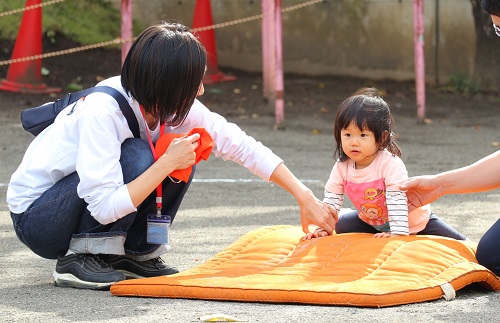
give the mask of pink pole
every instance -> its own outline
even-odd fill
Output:
[[[269,68],[269,62],[267,57],[268,55],[268,31],[267,33],[268,25],[268,21],[267,17],[269,10],[267,7],[269,1],[263,0],[261,2],[261,8],[263,16],[262,21],[262,62],[263,84],[263,97],[268,100],[269,96],[269,89],[267,72]]]
[[[262,67],[263,75],[263,95],[265,99],[269,101],[274,98],[274,69],[275,64],[274,45],[274,7],[275,5],[274,0],[262,0],[261,4],[263,16],[262,23],[262,59],[263,63]]]
[[[417,102],[417,114],[419,122],[423,122],[425,118],[425,67],[424,44],[424,0],[413,0],[414,20],[414,40],[415,52],[414,56],[415,62],[415,78]]]
[[[130,48],[132,44],[133,33],[132,26],[132,0],[121,0],[121,39],[126,41],[122,43],[121,55],[122,60],[122,65]]]
[[[282,0],[275,0],[275,35],[274,39],[275,43],[275,74],[274,78],[275,84],[275,129],[281,128],[284,121],[284,85],[283,72],[282,49],[282,15],[281,11],[282,5]]]

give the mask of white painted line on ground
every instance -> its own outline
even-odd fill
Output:
[[[193,179],[193,182],[202,183],[248,183],[265,182],[264,180],[258,179]],[[320,180],[306,179],[305,180],[301,180],[301,182],[306,183],[322,183],[322,181]],[[0,183],[0,187],[7,186],[8,186],[8,183]]]
[[[197,178],[193,179],[193,182],[204,183],[246,183],[261,182],[265,182],[264,180],[260,179],[195,179]],[[306,183],[320,183],[323,181],[317,180],[305,179],[307,180],[300,180],[301,182]]]

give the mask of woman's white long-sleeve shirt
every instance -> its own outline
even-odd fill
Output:
[[[10,211],[14,213],[22,213],[49,188],[66,176],[76,171],[81,179],[77,189],[78,195],[85,200],[93,217],[102,224],[108,224],[136,210],[132,202],[123,178],[122,170],[119,161],[121,153],[121,144],[128,138],[134,138],[126,119],[114,98],[105,93],[94,93],[67,107],[59,114],[54,122],[34,139],[28,148],[19,167],[12,175],[7,192],[7,201]],[[268,148],[248,135],[235,124],[227,122],[225,118],[208,110],[200,101],[196,100],[181,127],[166,127],[165,133],[186,133],[196,127],[203,127],[209,132],[214,141],[213,154],[226,160],[231,160],[245,167],[251,172],[267,181],[278,165],[283,161]],[[158,126],[153,132],[149,130],[142,115],[137,101],[125,93],[118,76],[103,81],[98,84],[114,87],[125,95],[135,114],[139,124],[141,139],[146,140],[148,130],[154,143],[160,135]]]

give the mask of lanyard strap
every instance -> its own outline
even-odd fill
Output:
[[[154,159],[155,163],[158,159],[158,155],[151,138],[149,131],[149,127],[146,120],[144,109],[142,105],[140,105],[141,112],[146,122],[146,132],[148,140]],[[157,197],[156,195],[157,213],[159,214],[161,213],[162,203],[162,182],[157,186],[156,191]],[[160,123],[160,135],[164,133],[165,127],[164,122]]]

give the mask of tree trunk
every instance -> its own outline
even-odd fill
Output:
[[[480,91],[500,91],[500,37],[496,36],[492,24],[490,15],[482,9],[480,1],[476,0],[471,0],[475,24],[476,40],[476,49],[475,66],[472,78],[473,81],[479,85]]]

